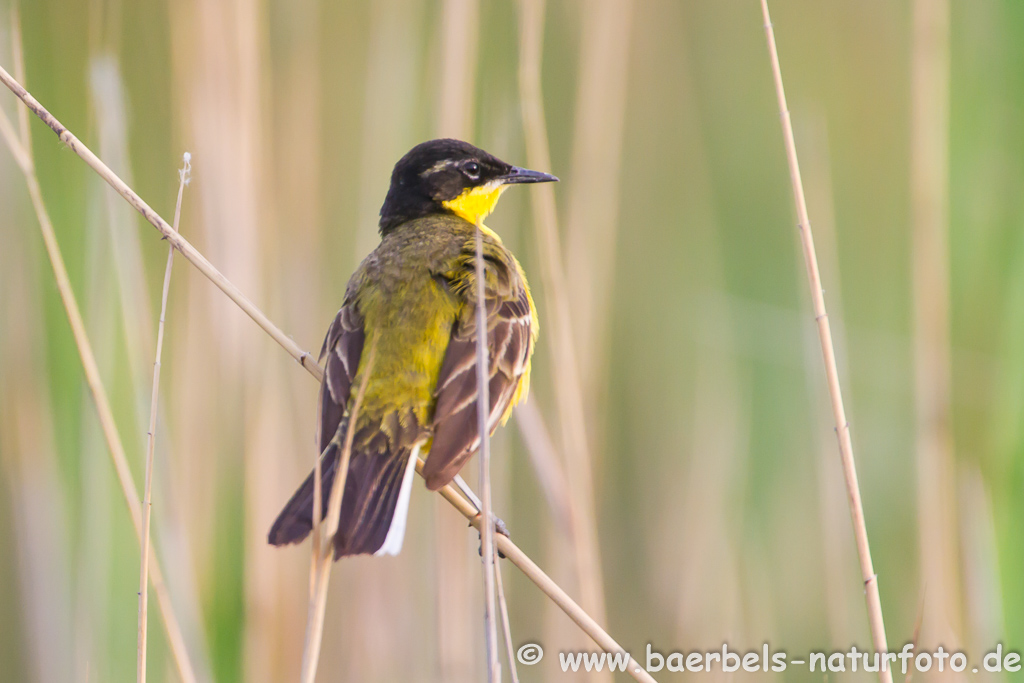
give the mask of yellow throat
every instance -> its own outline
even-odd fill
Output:
[[[481,223],[492,212],[501,194],[508,186],[498,181],[493,181],[484,185],[467,189],[453,199],[441,203],[444,207],[469,222],[474,224]],[[485,232],[492,232],[488,229],[484,228]]]

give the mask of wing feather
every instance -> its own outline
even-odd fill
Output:
[[[347,301],[345,305],[340,309],[328,331],[320,356],[321,363],[326,356],[325,376],[320,395],[320,421],[318,427],[318,444],[322,454],[334,436],[343,417],[350,396],[352,384],[359,365],[365,338],[363,327],[363,319],[354,303]]]
[[[433,439],[423,473],[429,489],[436,490],[450,481],[479,446],[477,407],[476,307],[472,298],[472,277],[463,272],[461,286],[453,286],[452,291],[462,291],[467,301],[455,324],[438,379],[433,423]],[[489,414],[488,426],[491,433],[508,413],[519,393],[520,384],[528,370],[534,339],[534,314],[528,288],[514,261],[510,264],[491,255],[487,260],[487,290],[485,296],[487,315]],[[465,268],[472,269],[472,260],[467,258]]]

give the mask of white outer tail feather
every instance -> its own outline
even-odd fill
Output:
[[[410,454],[392,520],[385,539],[380,548],[375,552],[373,556],[388,555],[398,555],[402,549],[404,538],[411,494],[413,475],[415,471],[415,465],[420,453],[421,444],[416,444]]]

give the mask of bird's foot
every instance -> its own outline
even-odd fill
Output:
[[[504,521],[497,517],[492,515],[494,526],[494,532],[510,539],[510,533]],[[498,557],[504,560],[506,556],[498,549]],[[482,533],[481,535],[481,544],[477,551],[482,557]],[[480,518],[482,513],[478,513],[474,519],[474,523]],[[472,521],[469,526],[475,526]]]

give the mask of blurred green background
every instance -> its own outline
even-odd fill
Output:
[[[589,581],[601,589],[583,602],[641,662],[646,643],[663,652],[703,648],[821,650],[870,647],[862,588],[800,248],[759,4],[743,1],[574,0],[543,6],[542,86],[557,209],[588,443],[570,456],[556,378],[550,284],[527,190],[509,191],[488,223],[519,256],[535,287],[542,324],[529,415],[516,418],[494,438],[496,507],[518,544],[575,597]],[[920,646],[964,649],[974,664],[999,641],[1012,650],[1024,643],[1024,191],[1024,5],[1014,2],[779,2],[771,5],[857,457],[864,504],[891,649],[909,641],[921,613]],[[193,181],[185,192],[180,231],[303,348],[316,352],[355,265],[376,243],[376,217],[394,162],[413,144],[440,135],[461,136],[518,165],[538,165],[524,138],[519,76],[521,4],[496,0],[141,0],[26,0],[18,2],[29,91],[169,220],[183,151],[192,153]],[[264,543],[270,522],[312,464],[316,387],[307,374],[200,274],[180,258],[175,261],[164,353],[153,511],[155,543],[201,681],[297,680],[305,625],[309,547],[274,549]],[[123,681],[134,675],[139,554],[18,165],[4,148],[0,163],[0,681]],[[349,559],[335,566],[318,681],[475,681],[484,675],[477,542],[460,516],[416,482],[406,548],[397,559]],[[142,481],[153,353],[167,243],[35,118],[31,127],[39,178],[137,481]],[[591,645],[515,568],[503,563],[514,644],[542,642],[549,656],[521,679],[563,681],[555,652]],[[180,680],[151,596],[150,681]],[[0,64],[12,73],[12,0],[0,0]],[[822,681],[802,668],[748,677]],[[14,121],[19,103],[4,89],[0,107]],[[600,572],[581,570],[580,556],[597,551]],[[596,529],[596,549],[579,546],[581,528]],[[580,456],[592,462],[593,482],[578,467]],[[838,680],[873,680],[874,674],[845,673]]]

